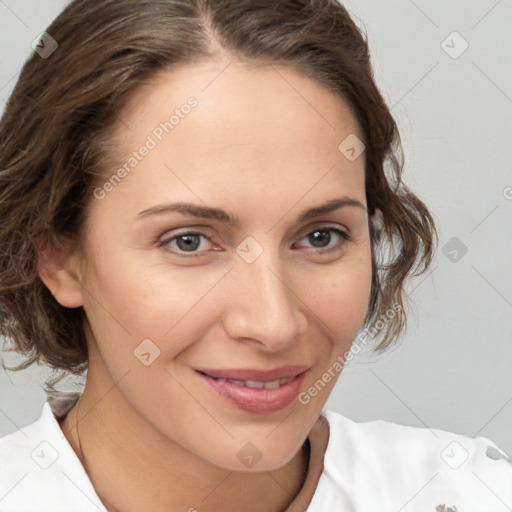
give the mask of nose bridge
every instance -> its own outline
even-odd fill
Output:
[[[292,283],[287,282],[286,271],[276,251],[261,248],[255,259],[245,258],[244,253],[240,253],[240,248],[244,248],[243,242],[239,247],[239,256],[236,260],[236,267],[231,275],[234,283],[233,299],[228,316],[227,328],[233,338],[251,338],[266,344],[274,349],[284,346],[293,341],[304,328],[304,322],[298,306],[298,300],[293,291]],[[249,252],[255,249],[249,240]]]

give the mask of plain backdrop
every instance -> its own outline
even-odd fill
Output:
[[[494,0],[351,0],[344,3],[368,37],[376,79],[399,125],[405,153],[405,182],[428,204],[441,231],[439,249],[430,271],[409,283],[414,306],[409,313],[409,326],[401,343],[379,357],[366,349],[346,366],[326,406],[358,421],[384,419],[407,425],[444,429],[472,436],[486,436],[512,455],[512,173],[511,152],[512,128],[512,1]],[[0,106],[2,110],[25,59],[32,53],[31,44],[66,4],[64,0],[0,0]],[[38,419],[45,397],[40,385],[46,374],[43,368],[33,368],[19,373],[0,371],[0,436]]]

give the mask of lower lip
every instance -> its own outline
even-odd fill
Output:
[[[269,414],[278,411],[293,403],[299,393],[301,385],[307,372],[307,370],[297,376],[289,382],[275,389],[256,389],[234,385],[228,382],[221,382],[202,373],[196,372],[203,381],[213,390],[224,399],[233,405],[244,411],[259,414]]]

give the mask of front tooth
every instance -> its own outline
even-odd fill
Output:
[[[266,390],[267,389],[275,389],[279,387],[280,385],[280,379],[277,379],[277,380],[269,382],[266,382],[264,386]]]
[[[244,385],[247,387],[255,389],[261,389],[267,386],[264,384],[266,383],[248,380],[244,382]]]
[[[245,381],[230,379],[217,379],[217,380],[230,383],[238,386],[247,387],[254,389],[275,389],[289,382],[294,379],[291,377],[289,378],[285,378],[277,379],[271,382],[265,382],[253,381],[249,380]]]
[[[244,381],[231,379],[227,379],[228,382],[238,386],[244,386]]]

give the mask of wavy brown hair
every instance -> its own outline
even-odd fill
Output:
[[[364,328],[391,309],[398,312],[379,333],[380,343],[373,348],[380,353],[398,339],[406,324],[406,312],[401,306],[406,298],[404,286],[407,276],[423,274],[430,264],[437,239],[435,224],[425,204],[402,183],[403,155],[398,128],[373,78],[367,41],[346,10],[337,0],[74,0],[46,30],[58,43],[58,49],[45,59],[34,53],[25,63],[0,123],[0,333],[14,345],[10,349],[24,356],[24,362],[14,369],[25,368],[36,362],[77,374],[86,370],[88,353],[84,328],[85,310],[60,306],[40,279],[37,268],[38,242],[43,238],[68,249],[80,246],[84,223],[94,188],[104,177],[118,116],[129,98],[161,71],[215,57],[220,50],[235,59],[256,64],[288,66],[321,83],[348,103],[360,126],[366,148],[365,182],[372,248],[372,287]]]

